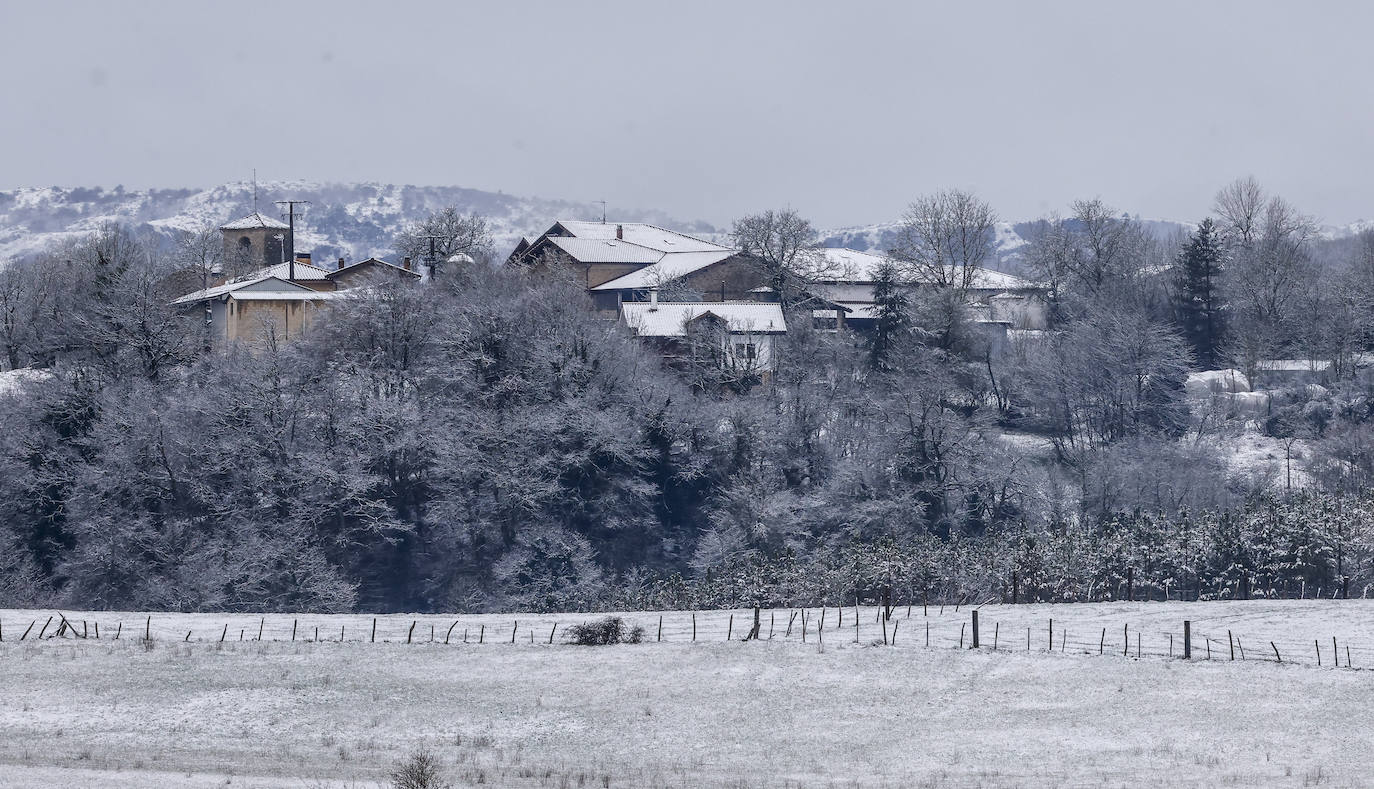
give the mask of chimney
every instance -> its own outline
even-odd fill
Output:
[[[650,311],[654,311],[658,309],[658,288],[649,288],[650,308],[649,306]]]
[[[617,223],[616,230],[616,240],[623,240],[623,225]]]
[[[403,258],[403,268],[408,271],[412,270],[412,262],[411,257],[407,256]]]
[[[345,266],[345,258],[341,257],[337,259],[337,269],[342,270]]]
[[[312,253],[306,252],[296,253],[295,259],[297,263],[308,264],[312,264]]]

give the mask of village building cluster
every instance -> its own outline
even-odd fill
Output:
[[[672,361],[703,336],[710,338],[716,364],[767,373],[776,365],[775,340],[788,332],[789,315],[767,282],[759,261],[748,252],[649,224],[559,220],[537,237],[522,239],[507,259],[507,264],[560,269],[570,272],[585,289],[595,312],[617,322]],[[252,342],[266,331],[286,341],[307,328],[320,306],[350,290],[390,279],[425,280],[431,272],[405,258],[397,265],[374,257],[352,263],[321,264],[294,247],[293,226],[255,212],[220,227],[226,268],[250,272],[230,278],[223,272],[210,272],[200,288],[173,301],[186,310],[204,310],[214,345],[222,347],[235,341]],[[866,330],[874,323],[874,282],[884,257],[852,249],[824,248],[819,275],[810,278],[803,311],[819,328]],[[1047,292],[1039,285],[1003,272],[980,268],[972,273],[966,293],[976,322],[997,344],[1011,331],[1043,328]]]

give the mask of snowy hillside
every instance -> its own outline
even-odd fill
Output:
[[[465,188],[365,183],[325,183],[302,181],[259,182],[257,203],[265,214],[276,215],[275,200],[291,199],[311,201],[298,225],[297,248],[326,260],[340,255],[356,260],[371,255],[389,255],[391,240],[404,225],[448,205],[487,216],[494,232],[497,254],[503,256],[524,235],[538,235],[556,218],[600,218],[600,204],[513,195]],[[115,223],[158,232],[170,240],[178,232],[216,225],[253,211],[253,185],[243,180],[205,189],[157,189],[142,191],[99,188],[26,187],[0,193],[0,261],[25,256]],[[891,221],[822,231],[823,244],[867,251],[884,251],[896,246],[898,223]],[[726,240],[727,231],[701,221],[685,221],[656,210],[614,210],[612,220],[648,222],[718,241]],[[1001,222],[997,224],[997,268],[1016,269],[1020,253],[1034,230],[1035,222]],[[1192,228],[1191,223],[1135,218],[1163,240]],[[1321,236],[1330,239],[1346,238],[1372,226],[1374,222],[1357,222],[1345,227],[1323,226]]]
[[[522,197],[473,189],[369,183],[349,184],[284,181],[258,183],[258,204],[264,214],[276,215],[275,200],[291,199],[312,201],[298,221],[297,250],[312,251],[318,260],[341,256],[356,259],[389,253],[392,239],[403,226],[449,204],[487,216],[492,225],[498,254],[504,255],[522,235],[542,233],[555,218],[600,218],[600,204]],[[31,254],[114,223],[156,231],[170,239],[178,232],[216,225],[253,211],[253,185],[249,182],[233,182],[205,190],[181,189],[130,191],[121,188],[23,188],[0,193],[0,260]],[[703,222],[683,222],[654,211],[620,211],[614,217],[626,221],[645,221],[695,233],[715,233],[715,229]]]

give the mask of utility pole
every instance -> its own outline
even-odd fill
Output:
[[[435,279],[437,268],[437,255],[436,244],[437,240],[448,237],[440,235],[426,235],[420,237],[428,239],[429,243],[429,250],[424,261],[428,267],[431,280]]]
[[[274,201],[279,205],[287,205],[289,225],[290,229],[287,240],[287,254],[289,280],[295,282],[294,224],[295,212],[294,210],[296,205],[308,205],[311,201],[301,200],[284,200],[282,201]]]

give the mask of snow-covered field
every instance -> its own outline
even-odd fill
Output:
[[[897,608],[885,647],[875,608],[860,609],[857,644],[854,609],[827,609],[819,640],[820,609],[808,611],[805,643],[798,615],[787,633],[788,611],[763,612],[762,642],[741,643],[751,612],[698,612],[693,643],[691,612],[666,612],[659,642],[657,612],[623,615],[645,629],[646,644],[590,648],[548,643],[550,631],[593,616],[383,616],[373,644],[371,616],[154,614],[145,643],[146,613],[63,611],[89,638],[35,638],[52,611],[0,611],[0,787],[345,787],[386,785],[386,772],[399,759],[423,747],[443,761],[455,785],[555,787],[1128,786],[1362,786],[1374,783],[1374,664],[1374,602],[1307,600],[1266,602],[986,606],[980,609],[980,651],[972,652],[970,608]],[[1169,660],[1169,635],[1181,655],[1183,620],[1193,622],[1194,661]],[[1232,662],[1227,630],[1240,646]],[[1047,651],[1053,618],[1054,653]]]

